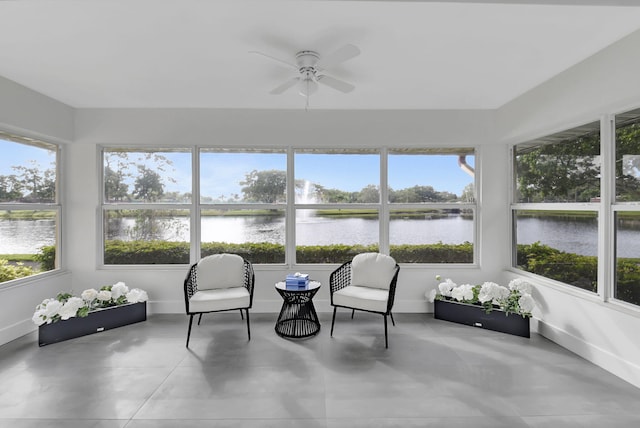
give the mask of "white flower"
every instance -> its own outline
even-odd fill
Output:
[[[499,293],[498,289],[499,285],[495,283],[491,282],[484,282],[481,287],[478,296],[478,300],[482,303],[489,302],[487,301],[492,301],[497,298]]]
[[[474,295],[473,290],[473,286],[469,284],[464,284],[454,288],[451,292],[451,297],[459,301],[468,300],[472,300]]]
[[[61,309],[63,305],[60,301],[53,299],[51,299],[46,305],[44,308],[44,312],[43,313],[46,318],[48,323],[50,323],[52,318],[59,313],[60,308]]]
[[[425,294],[429,302],[432,303],[434,302],[437,294],[437,292],[435,289],[431,289],[431,291]]]
[[[100,290],[97,295],[97,300],[102,301],[107,301],[111,300],[112,296],[112,295],[111,291],[105,290]]]
[[[38,326],[42,325],[46,322],[45,320],[43,311],[38,310],[37,309],[32,318],[32,321]]]
[[[452,280],[448,278],[444,281],[446,282],[441,283],[438,285],[439,291],[441,295],[447,297],[451,297],[451,293],[453,289],[458,285],[452,281]]]
[[[65,302],[59,311],[59,314],[62,320],[66,320],[72,317],[76,316],[78,310],[84,306],[84,302],[83,299],[76,297],[71,297]]]
[[[126,286],[124,282],[118,282],[112,286],[111,289],[112,299],[116,300],[121,296],[126,295],[129,291],[128,287]]]
[[[88,289],[83,291],[81,295],[82,299],[88,302],[90,302],[96,299],[98,294],[98,291],[92,288],[93,289]]]
[[[506,287],[498,285],[494,290],[495,296],[493,300],[494,305],[495,304],[499,304],[503,301],[507,299],[511,293],[509,289]]]
[[[525,280],[520,278],[516,278],[516,279],[511,280],[508,286],[509,289],[519,291],[522,295],[527,294],[531,294],[532,290],[532,288],[531,284],[526,281]]]
[[[126,294],[126,298],[129,303],[135,303],[144,302],[148,300],[148,296],[146,292],[146,291],[139,289],[135,288],[131,290]]]
[[[520,308],[520,312],[523,313],[531,313],[535,306],[535,302],[531,295],[529,294],[524,294],[519,298],[518,303]]]

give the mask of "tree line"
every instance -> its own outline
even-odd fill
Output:
[[[36,161],[31,161],[28,166],[12,166],[11,169],[16,173],[5,175],[0,175],[0,202],[28,202],[32,203],[53,202],[55,198],[56,183],[55,176],[55,171],[53,168],[43,169]]]
[[[519,202],[584,202],[597,201],[600,196],[601,159],[600,154],[600,135],[598,131],[576,137],[571,137],[558,142],[521,150],[516,153],[516,167],[518,198]],[[640,122],[620,126],[616,131],[615,180],[616,184],[616,200],[621,201],[640,201]]]

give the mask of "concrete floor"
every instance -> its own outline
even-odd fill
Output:
[[[353,321],[347,311],[339,312],[333,339],[329,336],[330,314],[320,314],[322,329],[317,337],[300,341],[285,340],[274,333],[275,314],[252,314],[252,340],[247,342],[246,327],[238,312],[204,315],[202,326],[194,326],[190,349],[185,348],[187,321],[186,315],[153,315],[145,322],[38,348],[36,332],[0,347],[0,427],[69,427],[129,428],[158,427],[328,427],[332,428],[375,427],[625,427],[640,426],[640,390],[536,334],[527,339],[436,320],[429,314],[395,314],[396,328],[390,325],[389,348],[385,350],[382,317],[359,312]]]

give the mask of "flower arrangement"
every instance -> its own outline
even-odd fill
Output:
[[[493,282],[485,282],[479,285],[474,285],[466,284],[458,285],[448,278],[444,282],[440,282],[437,289],[431,290],[428,296],[429,301],[442,300],[455,301],[480,306],[488,313],[497,308],[505,312],[507,315],[511,313],[520,315],[524,317],[531,317],[531,312],[535,306],[535,301],[531,295],[532,287],[529,283],[522,279],[515,279],[510,282],[507,287],[499,285]],[[442,281],[441,275],[436,275],[436,281]]]
[[[32,318],[33,322],[38,326],[45,324],[50,324],[62,320],[67,320],[73,317],[86,317],[90,311],[102,308],[117,306],[129,303],[136,303],[148,301],[148,296],[146,292],[138,288],[130,289],[122,282],[118,282],[115,284],[101,287],[100,290],[92,289],[85,290],[81,293],[81,297],[75,297],[68,293],[60,293],[54,298],[46,299],[38,305]]]

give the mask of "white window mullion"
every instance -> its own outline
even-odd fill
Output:
[[[292,147],[287,148],[287,165],[286,182],[287,180],[286,195],[287,201],[285,217],[285,263],[290,269],[296,262],[296,240],[295,233],[296,223],[295,184],[295,177],[294,170],[295,166],[294,159],[294,152]]]
[[[390,214],[388,192],[388,149],[385,147],[381,149],[380,156],[380,190],[379,227],[379,251],[384,254],[390,254]]]
[[[613,116],[608,115],[601,118],[601,192],[599,213],[598,236],[598,282],[597,293],[604,302],[613,296],[614,278],[614,244],[613,213],[611,208],[615,197],[615,125]]]
[[[201,251],[201,220],[200,197],[200,149],[198,145],[192,149],[192,197],[190,213],[190,262],[194,263],[200,259]]]

